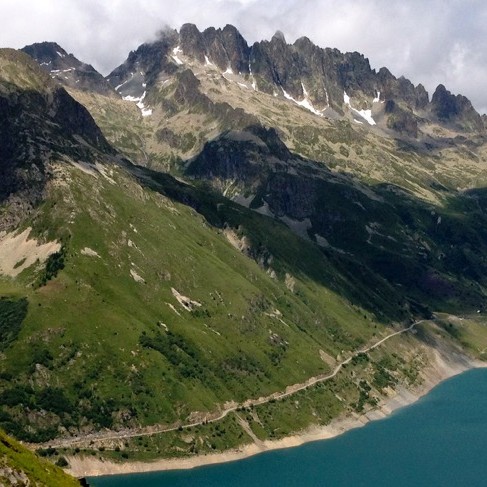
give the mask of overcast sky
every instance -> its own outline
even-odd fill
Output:
[[[0,16],[3,20],[0,32],[0,47],[20,48],[27,44],[46,40],[58,42],[64,49],[106,74],[125,60],[129,51],[154,38],[157,31],[166,26],[178,29],[185,22],[195,23],[201,30],[209,26],[222,27],[228,23],[235,25],[249,42],[270,38],[278,28],[284,33],[288,42],[305,35],[321,47],[335,47],[343,51],[359,51],[368,57],[373,68],[387,67],[397,76],[404,75],[416,83],[423,83],[431,95],[437,85],[442,83],[455,94],[460,93],[470,98],[476,108],[483,113],[487,113],[487,2],[482,0],[133,0],[0,0]]]

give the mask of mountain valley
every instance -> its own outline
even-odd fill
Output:
[[[234,26],[201,31],[187,23],[178,31],[164,30],[156,41],[141,46],[106,77],[50,41],[0,53],[0,427],[51,460],[89,458],[120,462],[196,456],[281,439],[311,427],[380,410],[384,400],[404,391],[421,391],[441,367],[461,370],[486,359],[487,183],[486,116],[478,114],[468,99],[439,86],[430,98],[424,87],[394,76],[385,68],[375,71],[363,55],[318,47],[305,37],[289,45],[281,33],[250,46]]]

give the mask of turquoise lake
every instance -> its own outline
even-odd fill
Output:
[[[369,423],[365,427],[353,430],[333,439],[310,443],[294,448],[267,452],[244,460],[187,470],[93,478],[89,479],[91,487],[187,487],[202,486],[206,487],[273,486],[396,486],[487,486],[487,369],[477,369],[462,374],[440,384],[426,396],[411,406],[401,409],[386,419]]]

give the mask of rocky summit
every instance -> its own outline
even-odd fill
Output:
[[[64,85],[81,90],[94,92],[109,96],[113,91],[108,83],[100,73],[96,71],[93,67],[78,60],[73,54],[69,54],[55,42],[43,42],[30,45],[23,48],[23,51],[37,61],[41,68],[47,72],[55,80]]]
[[[376,71],[362,54],[320,47],[304,36],[290,45],[281,32],[250,46],[234,26],[201,30],[187,23],[178,30],[164,29],[154,41],[140,46],[106,77],[53,42],[41,42],[20,50],[0,49],[0,427],[60,465],[84,465],[86,458],[121,461],[198,455],[276,440],[317,425],[374,411],[399,391],[417,391],[439,373],[486,359],[487,151],[485,121],[468,100],[440,85],[430,98],[424,87],[382,68]]]

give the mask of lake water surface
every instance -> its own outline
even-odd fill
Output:
[[[350,431],[336,438],[307,444],[293,448],[268,452],[246,459],[218,465],[200,467],[192,470],[185,470],[92,478],[88,480],[93,487],[181,487],[298,486],[302,487],[313,486],[409,486],[487,486],[487,369],[476,369],[462,374],[442,383],[415,404],[396,412],[386,419],[372,422],[361,428]]]

